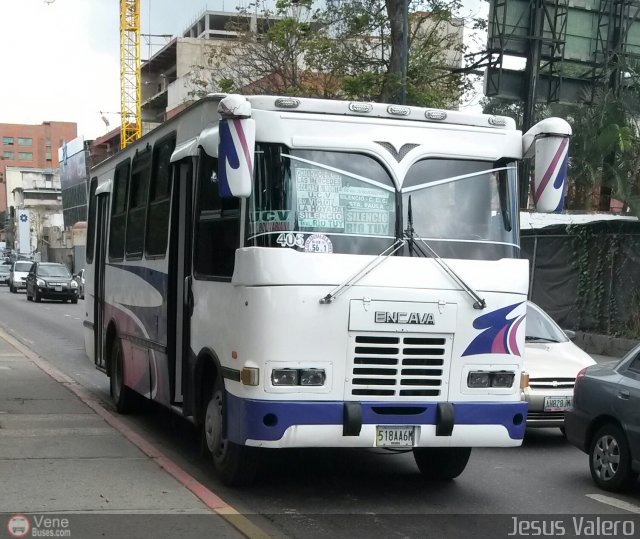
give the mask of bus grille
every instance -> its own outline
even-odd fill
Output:
[[[451,340],[447,335],[403,334],[399,336],[391,336],[387,333],[382,335],[352,335],[350,341],[351,377],[347,384],[347,394],[357,397],[404,397],[408,399],[418,397],[445,397],[443,383],[448,377],[451,349]]]

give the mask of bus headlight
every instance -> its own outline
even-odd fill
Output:
[[[298,385],[299,379],[299,373],[297,369],[286,368],[284,369],[276,369],[272,370],[271,377],[272,384],[275,386],[293,386]]]
[[[468,388],[483,388],[490,387],[491,380],[490,373],[486,372],[469,372],[467,382]]]
[[[468,388],[512,388],[515,376],[515,372],[505,371],[490,372],[484,371],[473,371],[468,373],[467,384]]]
[[[304,369],[284,368],[282,369],[274,369],[271,373],[271,381],[273,386],[324,386],[326,379],[326,374],[325,369],[310,368]]]
[[[300,385],[305,386],[320,386],[324,385],[326,379],[326,375],[324,369],[302,369],[299,371],[300,381]]]
[[[512,387],[515,375],[514,373],[510,372],[497,372],[492,374],[492,387],[507,388]]]

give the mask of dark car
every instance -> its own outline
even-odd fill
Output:
[[[592,478],[599,487],[613,491],[622,490],[632,485],[636,480],[640,472],[640,345],[618,362],[596,365],[584,369],[578,374],[575,385],[572,408],[565,413],[565,428],[568,441],[588,454]]]
[[[65,265],[56,263],[44,263],[38,262],[33,264],[26,278],[26,286],[27,300],[34,300],[38,303],[43,299],[61,300],[65,302],[69,300],[73,303],[78,303],[78,285]]]
[[[10,276],[11,266],[6,264],[0,264],[0,283],[8,285],[10,280]]]

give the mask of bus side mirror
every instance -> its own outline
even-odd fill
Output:
[[[534,158],[534,191],[533,195],[536,211],[547,213],[558,212],[563,209],[566,190],[569,140],[571,135],[571,128],[567,122],[559,118],[549,118],[535,124],[523,137],[523,153],[525,157]]]
[[[235,197],[245,198],[251,195],[253,176],[253,166],[255,146],[255,121],[250,117],[251,113],[250,103],[240,96],[231,95],[221,100],[218,109],[222,116],[219,123],[218,169],[217,176],[220,196],[224,198]]]

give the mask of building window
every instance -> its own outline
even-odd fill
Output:
[[[18,140],[18,145],[23,146],[32,146],[32,138],[19,137]]]
[[[51,148],[52,144],[50,139],[47,138],[45,144],[47,148]]]
[[[52,155],[50,151],[47,151],[46,154],[46,160],[52,160]]]
[[[2,144],[5,145],[12,145],[14,144],[14,140],[13,137],[3,137],[2,140]]]
[[[33,159],[33,153],[29,152],[19,152],[18,155],[18,159],[22,161],[32,161]]]
[[[4,151],[3,154],[3,159],[12,160],[14,159],[14,152],[10,151]]]

